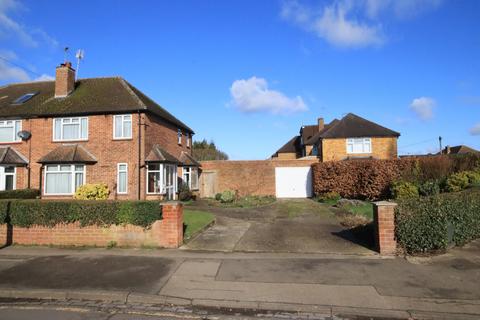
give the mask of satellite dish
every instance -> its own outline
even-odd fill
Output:
[[[31,132],[27,131],[19,131],[17,134],[21,139],[25,141],[29,139],[30,139],[31,135]]]

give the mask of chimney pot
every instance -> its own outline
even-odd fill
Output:
[[[56,68],[55,89],[55,97],[65,97],[69,95],[74,90],[75,84],[75,70],[71,66],[71,62],[66,62],[61,64]]]
[[[324,118],[318,118],[318,130],[320,131],[324,129]]]

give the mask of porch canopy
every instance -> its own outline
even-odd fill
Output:
[[[29,163],[28,162],[27,158],[23,156],[23,155],[14,149],[10,147],[6,146],[8,147],[0,147],[0,165],[10,165],[21,166],[25,166]]]
[[[60,164],[77,163],[92,164],[97,162],[97,160],[86,148],[81,145],[77,144],[68,144],[66,145],[62,145],[56,148],[48,153],[38,160],[38,163],[47,164]]]
[[[181,164],[181,161],[166,151],[157,144],[152,147],[152,149],[148,155],[145,160],[145,162],[157,162],[166,163],[177,164],[177,165]]]
[[[191,155],[186,152],[182,152],[180,159],[179,159],[182,165],[182,166],[195,167],[200,167],[201,165],[198,161],[194,159]]]

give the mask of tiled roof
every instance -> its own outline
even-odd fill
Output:
[[[134,112],[150,112],[192,134],[194,131],[121,77],[109,77],[107,78],[97,78],[81,79],[76,82],[75,89],[70,95],[64,98],[54,98],[55,81],[36,82],[12,84],[0,88],[0,118],[21,118],[44,117],[72,115],[103,114]],[[36,93],[32,98],[22,104],[12,104],[15,100],[27,93]]]
[[[275,152],[277,153],[296,153],[300,151],[300,136],[295,136],[291,139],[284,145],[282,147]]]
[[[28,164],[28,160],[16,150],[10,147],[0,147],[0,164],[5,165],[26,165]]]
[[[191,155],[186,152],[182,152],[179,160],[180,160],[181,163],[186,166],[195,166],[200,167],[201,165],[198,161],[194,159]]]
[[[97,161],[95,157],[87,150],[82,145],[76,144],[66,144],[58,147],[48,153],[44,156],[38,160],[38,163],[55,163],[59,164],[64,163],[96,163]]]
[[[474,149],[464,145],[458,145],[460,146],[456,146],[450,147],[450,153],[448,154],[459,154],[478,153],[476,154],[480,153],[480,151]],[[446,154],[447,152],[447,146],[443,151],[442,153]]]
[[[176,164],[181,163],[178,159],[163,149],[158,145],[154,145],[145,160],[147,162],[161,162],[178,163]]]

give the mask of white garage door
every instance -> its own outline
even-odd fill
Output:
[[[312,196],[312,178],[311,167],[276,167],[275,171],[276,198],[306,198]]]

